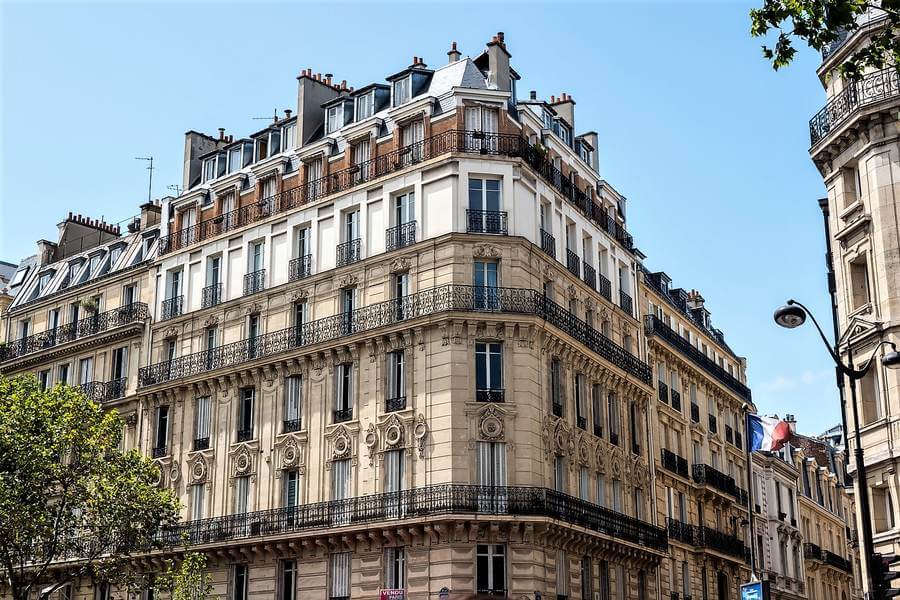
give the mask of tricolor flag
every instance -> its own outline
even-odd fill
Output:
[[[791,438],[790,426],[785,422],[777,419],[765,417],[754,414],[747,414],[747,428],[748,448],[749,452],[758,451],[776,451],[782,448]]]

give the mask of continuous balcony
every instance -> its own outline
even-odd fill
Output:
[[[661,449],[661,463],[664,468],[669,471],[685,478],[689,478],[688,463],[686,459],[675,453],[667,449]]]
[[[743,506],[747,506],[748,502],[748,496],[747,492],[738,486],[734,478],[708,465],[696,463],[692,467],[692,477],[695,483],[702,486],[708,486],[717,490],[725,495],[732,496],[739,505]]]
[[[825,106],[810,120],[809,124],[811,145],[815,146],[830,134],[834,129],[861,109],[891,100],[900,99],[900,71],[894,65],[882,70],[867,74],[859,80],[854,82],[848,82],[848,86],[841,92],[831,98]]]
[[[306,346],[332,341],[351,334],[371,331],[421,317],[453,312],[480,312],[536,316],[570,336],[578,342],[645,384],[651,382],[651,371],[649,366],[562,307],[535,290],[518,288],[493,288],[448,284],[411,294],[401,299],[389,300],[344,313],[305,323],[302,327],[292,327],[140,368],[139,387],[146,387],[167,382],[286,353]]]
[[[384,154],[365,162],[329,174],[224,214],[213,217],[159,239],[159,255],[183,249],[224,233],[235,230],[337,193],[343,192],[424,161],[453,153],[503,156],[520,159],[548,184],[630,252],[634,250],[632,235],[585,192],[577,188],[552,162],[543,150],[531,145],[527,139],[517,134],[495,134],[464,130],[450,130]]]
[[[667,530],[646,522],[562,493],[539,487],[496,487],[453,484],[439,484],[373,495],[190,521],[163,530],[157,534],[159,542],[174,546],[193,546],[230,541],[251,540],[265,536],[342,527],[362,526],[374,523],[402,521],[406,519],[428,519],[445,515],[472,516],[489,515],[521,519],[525,517],[553,519],[659,552],[665,552],[668,546]]]
[[[712,528],[704,526],[696,526],[694,538],[695,546],[706,548],[732,557],[744,562],[750,563],[750,550],[741,539],[734,535],[724,533]]]
[[[336,267],[342,267],[357,262],[361,259],[361,238],[357,238],[337,245],[336,250]]]
[[[660,338],[718,381],[724,386],[746,401],[751,402],[751,392],[749,388],[722,368],[712,359],[705,355],[656,316],[652,315],[645,315],[645,331],[648,335],[654,335]]]
[[[386,251],[392,251],[406,247],[416,243],[416,239],[417,221],[411,221],[386,229]]]
[[[76,340],[84,340],[100,334],[111,332],[126,326],[141,323],[148,318],[149,314],[148,306],[144,303],[134,303],[101,313],[90,316],[75,322],[59,326],[52,329],[0,345],[0,362],[16,359],[61,345]]]
[[[289,281],[297,281],[309,277],[312,273],[312,254],[308,254],[292,259],[289,263]]]

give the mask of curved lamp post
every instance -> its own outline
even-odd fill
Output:
[[[786,304],[775,311],[774,320],[779,326],[792,329],[805,323],[807,316],[811,319],[836,366],[839,373],[846,377],[850,383],[854,436],[854,457],[857,473],[856,477],[859,507],[862,524],[862,533],[863,559],[866,565],[866,586],[870,592],[874,590],[871,579],[872,573],[871,562],[874,549],[867,478],[863,449],[860,440],[858,412],[856,393],[856,382],[864,377],[869,370],[879,349],[885,345],[891,345],[891,350],[882,357],[881,364],[887,368],[900,368],[900,354],[895,343],[882,340],[876,346],[868,360],[859,368],[854,368],[852,349],[848,344],[846,365],[839,357],[836,338],[834,348],[830,343],[812,313],[802,304],[790,298]],[[844,434],[845,444],[848,436],[845,430]],[[841,410],[845,413],[845,407],[842,403]]]

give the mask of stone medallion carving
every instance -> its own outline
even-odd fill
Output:
[[[578,459],[580,463],[584,465],[589,466],[591,462],[592,450],[590,443],[586,439],[582,438],[579,445],[578,450]]]
[[[426,444],[429,431],[428,425],[423,414],[419,413],[416,417],[416,420],[413,429],[413,433],[417,443],[418,454],[419,458],[424,458]]]
[[[177,329],[174,327],[170,327],[166,329],[165,329],[162,336],[165,340],[166,339],[177,337],[178,333]]]
[[[349,457],[351,452],[351,442],[350,437],[345,429],[335,435],[332,441],[332,460],[339,460]]]
[[[393,418],[388,422],[384,428],[384,443],[387,449],[394,449],[402,446],[404,437],[403,432],[403,426],[394,414]]]
[[[502,417],[493,405],[489,405],[481,414],[479,419],[478,432],[481,438],[488,441],[498,441],[504,439],[504,422]]]
[[[374,464],[374,457],[378,447],[379,438],[378,433],[373,423],[370,423],[366,431],[364,438],[364,443],[368,451],[370,465]]]
[[[197,455],[193,460],[189,470],[190,474],[190,479],[192,483],[201,483],[205,482],[208,476],[209,469],[205,458],[201,455]]]
[[[170,482],[173,484],[177,483],[180,478],[180,465],[178,461],[173,461],[169,469],[169,474]]]
[[[302,288],[296,290],[291,294],[290,298],[291,302],[297,302],[305,300],[308,298],[310,293],[308,288]]]
[[[249,315],[254,314],[259,314],[262,310],[262,305],[258,302],[253,302],[244,309],[245,314]]]
[[[284,468],[288,468],[296,466],[300,461],[300,449],[295,440],[289,440],[282,449],[281,454],[281,466]]]
[[[233,476],[244,476],[250,474],[253,469],[253,461],[250,452],[247,447],[242,447],[233,457]]]

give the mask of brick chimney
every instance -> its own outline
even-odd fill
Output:
[[[704,299],[698,291],[693,289],[688,293],[687,300],[687,305],[689,309],[693,310],[702,309],[704,306]]]
[[[158,201],[146,202],[140,206],[140,227],[142,230],[151,227],[160,223],[161,219],[161,203]]]
[[[498,32],[487,45],[488,63],[488,86],[494,89],[505,91],[511,91],[510,58],[512,57],[506,48],[504,32]]]
[[[575,127],[574,114],[575,101],[571,96],[564,92],[559,97],[554,99],[551,104],[559,116],[565,120],[570,126],[574,132]]]
[[[451,48],[448,52],[448,64],[451,64],[460,60],[461,54],[457,48],[457,42],[453,41],[451,44]]]

